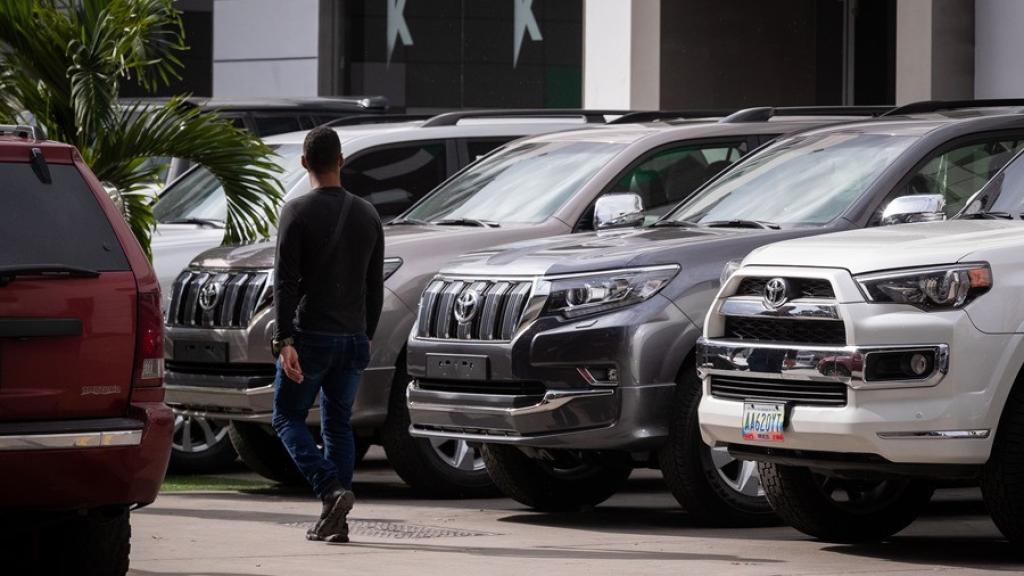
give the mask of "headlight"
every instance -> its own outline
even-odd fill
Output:
[[[960,308],[990,289],[992,285],[992,274],[988,264],[979,263],[866,275],[856,277],[867,299],[873,302],[909,304],[927,311]]]
[[[743,260],[729,260],[724,266],[720,276],[720,286],[725,284],[728,280],[741,266]]]
[[[385,258],[383,266],[383,278],[385,281],[399,269],[403,262],[402,258],[393,257],[395,258]]]
[[[679,265],[671,265],[648,268],[641,268],[604,273],[561,277],[551,281],[550,292],[543,312],[551,315],[558,314],[570,319],[590,314],[598,313],[638,303],[647,300],[661,290],[679,272]]]

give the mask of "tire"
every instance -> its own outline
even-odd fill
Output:
[[[474,447],[463,441],[414,438],[409,434],[410,420],[405,394],[409,379],[404,373],[404,360],[393,381],[387,419],[382,432],[382,442],[389,462],[401,479],[421,496],[444,498],[480,498],[494,496],[497,492],[486,469],[478,448]]]
[[[504,494],[521,503],[538,510],[548,512],[563,512],[590,508],[603,502],[620,490],[630,476],[633,467],[629,455],[625,453],[614,453],[551,451],[547,453],[556,459],[551,463],[530,457],[517,447],[513,446],[489,444],[482,448],[488,472],[496,485]]]
[[[230,424],[229,435],[232,443],[242,461],[255,472],[268,479],[287,485],[304,485],[306,481],[296,466],[282,443],[270,427],[260,424],[234,421]]]
[[[85,515],[72,518],[62,523],[62,528],[56,536],[59,540],[55,545],[57,557],[61,566],[58,574],[73,574],[85,576],[123,576],[128,572],[129,564],[131,530],[129,512],[126,507],[92,510]]]
[[[1017,384],[1008,398],[999,423],[990,459],[983,469],[981,480],[981,486],[983,497],[994,523],[1008,540],[1015,545],[1024,545],[1024,495],[1021,491],[1024,487],[1024,386]]]
[[[229,422],[213,420],[182,414],[176,411],[175,415],[171,457],[169,467],[170,473],[185,474],[206,474],[228,470],[239,458],[229,436]]]
[[[769,500],[784,521],[801,532],[825,541],[840,543],[869,543],[883,541],[910,525],[928,503],[934,490],[932,486],[921,481],[908,479],[892,479],[876,481],[860,481],[825,477],[814,473],[808,468],[763,463],[759,465],[762,482]],[[843,502],[834,495],[841,491],[847,492],[849,498]],[[859,494],[854,503],[854,494]]]
[[[702,393],[702,382],[692,367],[683,371],[676,386],[672,406],[668,440],[659,452],[658,458],[665,482],[676,499],[694,521],[705,526],[753,527],[777,524],[778,520],[760,486],[756,463],[734,459],[723,449],[713,449],[702,441],[698,423],[698,409]]]

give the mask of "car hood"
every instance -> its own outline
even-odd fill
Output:
[[[171,290],[174,281],[181,272],[196,256],[213,247],[220,245],[223,239],[224,230],[219,228],[204,227],[188,224],[158,224],[151,239],[152,263],[161,287],[162,301],[165,307],[170,304]]]
[[[1019,246],[1024,238],[1024,223],[1017,221],[991,220],[953,220],[944,222],[908,224],[858,230],[793,240],[767,246],[752,253],[745,261],[745,265],[794,265],[816,267],[844,268],[855,274],[892,269],[950,264],[963,260],[973,253],[1008,245]]]
[[[386,258],[398,257],[404,260],[442,253],[453,255],[482,246],[493,245],[520,240],[526,235],[531,235],[536,227],[527,225],[521,226],[511,225],[498,228],[421,225],[384,226]],[[192,262],[192,266],[204,268],[273,268],[277,241],[272,238],[266,241],[250,244],[214,248],[201,254]],[[424,247],[424,242],[428,242],[429,248]]]
[[[637,266],[682,263],[728,242],[732,238],[743,244],[763,245],[765,235],[789,238],[792,234],[782,231],[727,228],[694,228],[646,227],[648,228],[616,230],[566,235],[511,244],[497,249],[466,254],[443,269],[445,273],[471,275],[547,275],[606,270]]]

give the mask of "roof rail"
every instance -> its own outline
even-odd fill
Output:
[[[428,114],[356,114],[343,116],[323,124],[323,126],[333,127],[372,124],[397,123],[426,120],[435,116]]]
[[[931,100],[914,102],[893,108],[884,115],[890,116],[916,114],[968,108],[997,107],[1024,107],[1024,99],[980,99],[978,100]]]
[[[19,138],[36,140],[40,140],[39,134],[34,126],[24,125],[8,125],[4,124],[0,126],[0,135],[12,135]]]
[[[718,118],[726,116],[735,112],[735,109],[692,109],[688,110],[652,111],[640,111],[627,113],[607,123],[610,124],[620,124],[649,122],[663,120],[705,118]]]
[[[432,117],[420,126],[425,127],[454,126],[464,119],[483,118],[522,117],[571,118],[582,118],[588,123],[598,123],[603,124],[607,122],[605,116],[611,115],[622,116],[633,112],[628,110],[599,110],[577,109],[493,109],[491,110],[468,110],[444,113]]]
[[[877,117],[887,114],[894,107],[884,106],[804,106],[782,107],[757,107],[740,110],[718,121],[724,123],[765,122],[776,116],[862,116]]]

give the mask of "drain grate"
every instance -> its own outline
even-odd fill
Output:
[[[349,535],[379,538],[400,539],[422,539],[456,537],[487,536],[498,535],[494,533],[461,529],[412,524],[399,521],[377,520],[364,520],[350,519],[349,524]],[[307,530],[313,526],[314,522],[293,522],[285,525]]]

